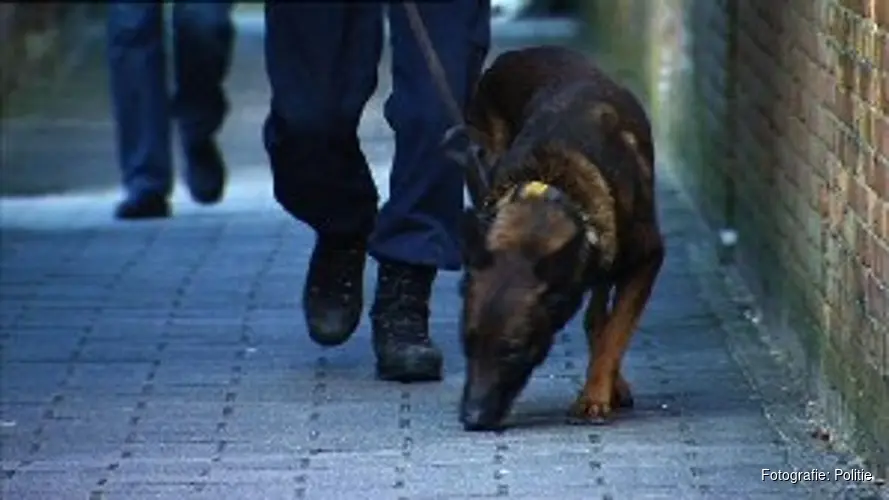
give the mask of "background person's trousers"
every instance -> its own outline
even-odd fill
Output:
[[[115,119],[118,157],[125,187],[131,195],[168,195],[172,189],[172,166],[170,132],[171,119],[174,115],[178,120],[181,138],[184,146],[209,138],[220,128],[227,109],[227,105],[222,84],[230,65],[234,33],[231,17],[232,2],[174,2],[172,25],[174,84],[172,101],[168,93],[165,48],[163,4],[159,2],[119,1],[109,4],[107,36],[113,110]]]
[[[378,195],[356,135],[362,109],[375,90],[383,40],[383,4],[371,2],[265,2],[266,33],[266,63],[272,91],[271,109],[263,133],[272,168],[275,198],[287,212],[319,232],[369,234],[371,256],[454,270],[459,268],[459,222],[463,204],[463,172],[455,163],[445,158],[439,145],[445,130],[452,125],[410,27],[403,7],[396,1],[387,6],[391,34],[393,90],[385,105],[385,116],[395,133],[395,155],[390,178],[390,197],[377,215]],[[435,2],[417,2],[431,38],[449,78],[449,84],[458,101],[465,102],[482,67],[490,42],[489,0],[452,0]]]

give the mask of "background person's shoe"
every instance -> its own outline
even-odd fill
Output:
[[[220,150],[214,141],[208,140],[187,147],[185,152],[186,166],[185,178],[192,198],[198,203],[207,205],[218,203],[223,197],[225,185],[226,169]]]
[[[119,203],[116,207],[114,213],[115,218],[123,220],[130,220],[160,218],[170,217],[170,204],[164,196],[146,195],[140,196],[129,196]]]

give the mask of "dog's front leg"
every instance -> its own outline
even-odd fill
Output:
[[[592,291],[584,317],[584,331],[586,335],[588,350],[588,357],[587,378],[591,378],[593,373],[596,339],[600,336],[608,318],[610,296],[613,285],[609,283],[595,286]],[[618,366],[612,397],[617,407],[629,408],[633,406],[633,400],[630,386],[623,376]]]
[[[595,328],[587,328],[588,336],[593,347],[585,385],[572,408],[572,415],[585,420],[600,421],[609,416],[615,403],[615,390],[622,385],[629,391],[629,387],[619,373],[622,358],[651,293],[663,261],[663,252],[656,252],[645,264],[636,269],[634,273],[617,284],[614,305],[604,322],[598,335],[593,333]],[[595,327],[597,319],[593,318],[591,326]],[[591,303],[597,299],[595,291]],[[588,308],[587,319],[592,314]]]

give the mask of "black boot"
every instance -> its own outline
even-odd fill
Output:
[[[404,382],[433,381],[442,379],[442,354],[429,338],[428,327],[431,286],[436,274],[436,268],[393,262],[380,262],[375,301],[370,313],[372,323],[373,345],[377,360],[377,375],[380,379]]]
[[[186,169],[186,182],[193,199],[200,204],[209,205],[217,203],[223,198],[225,183],[225,165],[221,153],[213,140],[208,139],[186,147],[185,155],[187,164]]]
[[[366,238],[354,236],[341,236],[319,235],[314,248],[309,265],[303,295],[303,306],[310,336],[316,343],[326,346],[337,346],[347,341],[357,327],[361,316],[363,305],[363,282],[366,257]]]

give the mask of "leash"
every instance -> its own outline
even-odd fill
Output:
[[[447,149],[447,155],[465,168],[466,185],[474,206],[478,208],[484,204],[484,194],[488,192],[487,171],[480,157],[481,142],[472,129],[466,125],[462,109],[457,101],[448,83],[446,73],[430,38],[426,26],[414,1],[403,1],[403,5],[412,31],[420,48],[433,81],[454,125],[445,132],[441,145]]]

